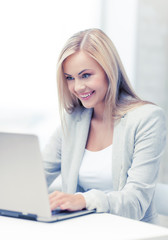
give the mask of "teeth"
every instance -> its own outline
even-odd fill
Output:
[[[85,98],[91,95],[93,92],[90,93],[86,95],[81,95],[82,98]]]

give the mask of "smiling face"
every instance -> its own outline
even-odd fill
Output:
[[[64,61],[63,66],[64,75],[68,85],[69,91],[79,99],[84,107],[87,108],[91,108],[98,109],[104,111],[105,97],[108,87],[108,81],[105,73],[101,66],[92,58],[86,53],[82,51],[80,51],[70,56]]]

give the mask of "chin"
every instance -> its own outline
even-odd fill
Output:
[[[88,104],[82,104],[83,106],[84,107],[88,109],[94,108],[94,106],[92,105],[88,105],[90,104],[86,105]]]

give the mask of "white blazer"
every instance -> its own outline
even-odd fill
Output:
[[[130,218],[155,223],[157,216],[153,199],[159,169],[160,159],[164,149],[166,140],[166,125],[165,116],[163,110],[156,105],[146,104],[130,111],[126,114],[115,124],[113,138],[112,174],[113,184],[113,191],[106,193],[102,191],[94,189],[87,192],[82,193],[85,198],[87,209],[96,209],[97,212],[106,212]],[[83,156],[87,140],[92,113],[92,109],[81,108],[77,108],[72,114],[66,114],[66,126],[63,133],[60,126],[56,131],[52,137],[44,152],[44,162],[46,177],[49,186],[53,181],[61,172],[62,180],[62,191],[68,193],[83,192],[78,183],[78,175],[80,166]]]

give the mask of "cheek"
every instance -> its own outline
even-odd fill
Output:
[[[106,90],[107,90],[109,85],[109,82],[106,76],[105,78],[104,76],[103,81],[103,85]]]
[[[73,83],[72,82],[68,82],[67,85],[70,92],[73,92]]]

